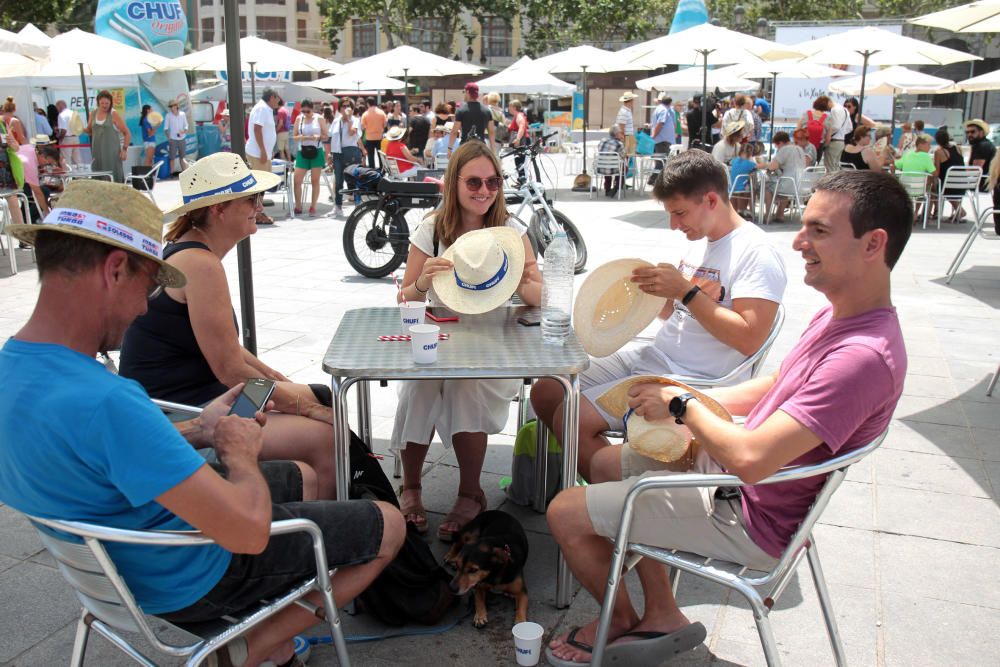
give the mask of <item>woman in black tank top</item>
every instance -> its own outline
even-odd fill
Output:
[[[935,135],[935,141],[938,145],[934,153],[934,160],[938,170],[938,181],[935,193],[943,186],[948,169],[956,166],[961,167],[966,165],[958,148],[952,142],[949,133],[946,128],[940,128]],[[949,187],[945,192],[946,196],[957,197],[963,194],[964,190]],[[952,221],[964,218],[965,212],[960,203],[952,217]],[[935,196],[929,215],[937,216],[937,204]]]
[[[308,385],[295,384],[242,347],[222,260],[237,243],[256,231],[255,215],[261,210],[263,192],[277,184],[278,177],[263,171],[250,171],[237,155],[220,152],[198,161],[181,175],[181,189],[186,203],[172,212],[181,216],[167,229],[164,259],[187,275],[187,284],[181,289],[167,289],[149,304],[148,312],[128,327],[122,347],[120,373],[141,382],[151,396],[182,403],[203,404],[249,378],[267,378],[277,382],[272,397],[275,411],[268,414],[261,458],[303,461],[316,471],[319,499],[335,498],[335,471],[330,450],[333,434],[333,414],[331,408],[321,405]]]

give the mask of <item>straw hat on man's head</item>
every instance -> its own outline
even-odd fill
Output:
[[[160,264],[156,282],[165,287],[179,288],[185,285],[186,279],[178,269],[165,263],[162,258],[163,215],[159,208],[137,190],[128,186],[96,180],[74,180],[66,186],[57,203],[40,224],[21,224],[8,226],[11,235],[24,242],[34,245],[37,233],[53,231],[82,237],[131,252]]]
[[[453,262],[454,271],[437,273],[433,278],[432,284],[436,297],[451,310],[464,314],[478,314],[491,311],[508,301],[520,283],[525,261],[523,240],[517,231],[509,227],[492,227],[464,233],[441,256]]]
[[[619,99],[619,102],[625,103],[633,100],[637,99],[637,95],[629,91],[624,93]]]
[[[967,128],[973,126],[979,128],[984,134],[989,135],[990,131],[990,127],[988,123],[981,119],[972,119],[965,122],[964,125]]]
[[[219,152],[200,159],[180,174],[182,202],[167,212],[167,217],[176,217],[193,210],[245,197],[271,189],[281,182],[281,178],[273,173],[257,170],[250,170],[242,159],[234,153]]]
[[[676,386],[692,394],[715,414],[721,418],[731,422],[732,418],[724,406],[705,394],[683,383],[659,376],[636,376],[619,383],[603,394],[597,400],[597,405],[611,415],[622,415],[626,428],[626,440],[629,446],[644,456],[665,462],[677,461],[695,449],[691,446],[696,443],[689,430],[673,420],[651,421],[633,413],[629,407],[629,391],[638,385],[651,383],[667,386]]]
[[[641,259],[620,259],[602,265],[590,272],[580,289],[574,306],[573,325],[582,346],[592,356],[603,357],[614,353],[652,322],[665,305],[667,299],[643,293],[631,279],[633,271],[638,268],[653,268],[653,264]]]

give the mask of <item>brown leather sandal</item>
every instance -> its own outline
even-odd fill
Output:
[[[402,495],[404,491],[411,490],[422,491],[422,484],[404,485],[399,486],[398,496],[400,497],[400,511],[406,522],[413,524],[419,534],[425,534],[428,530],[426,511],[422,504],[422,500],[419,500],[414,503],[406,504],[402,503]]]
[[[459,498],[467,498],[475,501],[480,505],[480,510],[474,514],[470,516],[459,514],[453,509],[446,517],[438,529],[438,535],[439,539],[445,542],[452,542],[457,534],[476,516],[487,509],[487,502],[484,491],[480,490],[477,494],[472,494],[461,492],[457,493]],[[447,528],[447,524],[453,524],[457,527],[453,530]]]

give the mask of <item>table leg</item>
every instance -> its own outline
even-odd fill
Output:
[[[337,377],[332,377],[331,386],[333,397],[334,421],[334,455],[336,470],[336,500],[348,500],[350,480],[349,446],[350,434],[349,414],[347,403],[347,391],[352,383]]]
[[[539,513],[544,513],[546,509],[547,490],[547,476],[548,442],[549,432],[547,427],[541,420],[536,418],[536,443],[535,466],[535,487],[532,508]]]
[[[579,381],[576,375],[556,378],[563,386],[564,391],[563,434],[563,465],[561,489],[565,489],[575,486],[577,474],[579,412]],[[573,578],[560,549],[557,556],[557,575],[556,608],[565,608],[569,606],[569,600]]]
[[[370,446],[372,446],[372,433],[369,384],[367,381],[362,380],[356,383],[356,388],[358,412],[358,428],[361,439]]]

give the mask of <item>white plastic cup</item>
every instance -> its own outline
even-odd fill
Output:
[[[439,341],[438,337],[441,328],[436,325],[424,324],[418,324],[410,327],[411,343],[413,359],[416,364],[433,364],[436,360]]]
[[[406,303],[398,303],[403,332],[408,332],[411,326],[424,324],[425,320],[425,303],[421,302],[410,302]]]
[[[512,632],[514,639],[516,660],[518,665],[529,667],[538,664],[540,658],[542,637],[544,633],[543,627],[538,623],[527,621],[516,624],[513,628]]]

